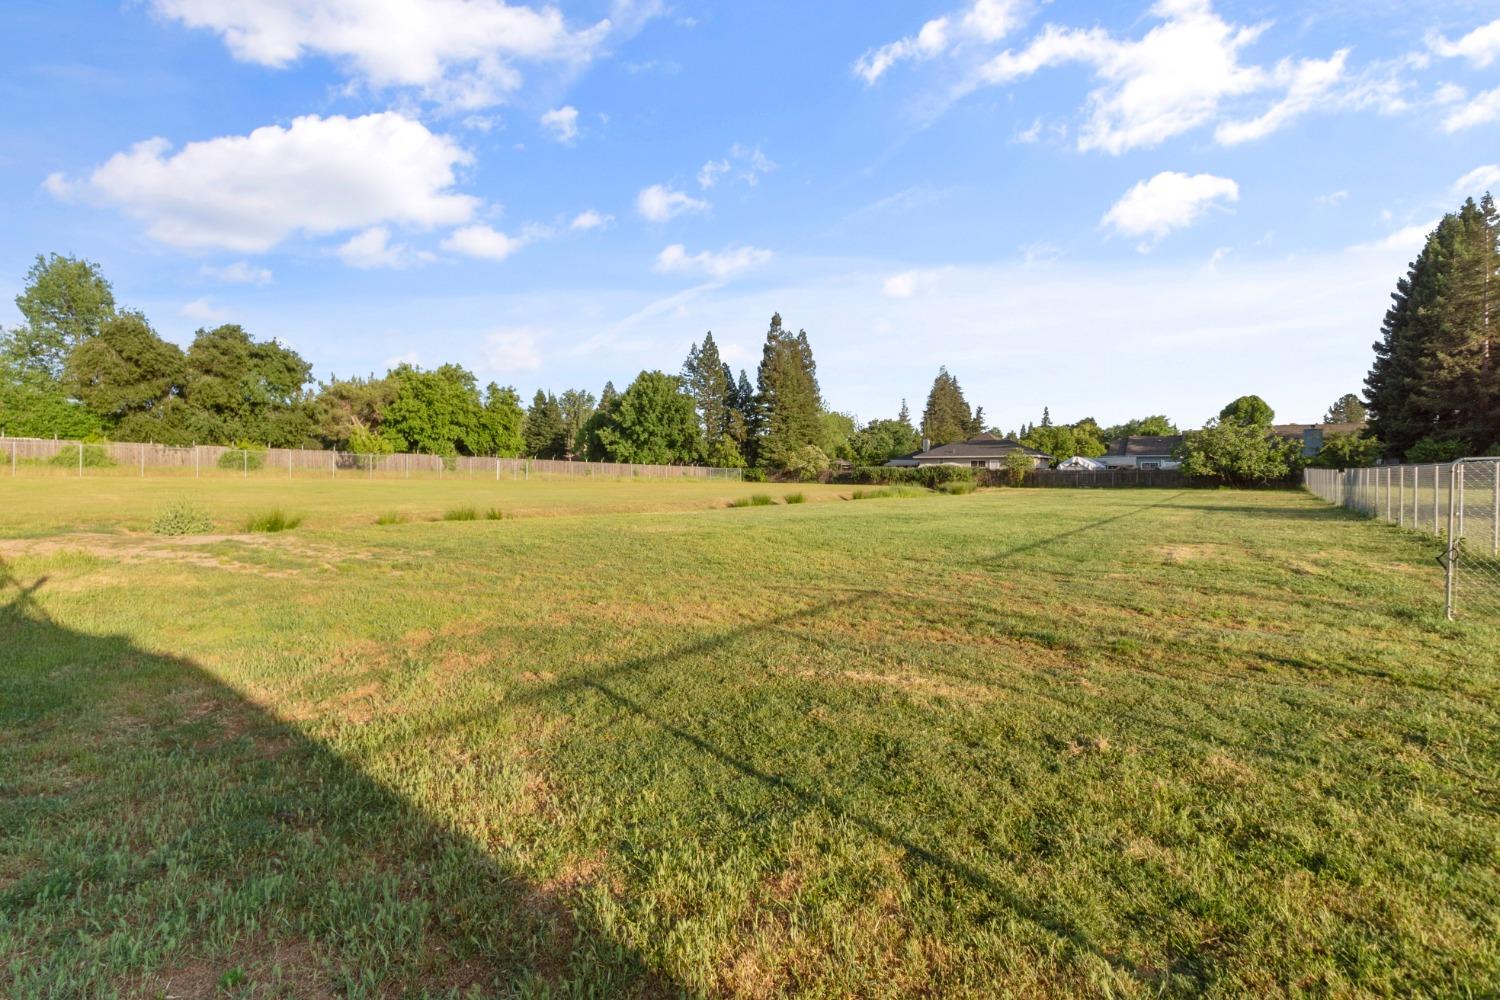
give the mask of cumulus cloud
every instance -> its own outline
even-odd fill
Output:
[[[570,221],[569,228],[578,231],[589,231],[607,226],[613,220],[612,216],[604,215],[592,209],[588,209],[579,213]]]
[[[1454,183],[1453,190],[1460,195],[1476,195],[1482,192],[1500,190],[1500,164],[1491,164],[1478,167],[1465,174]]]
[[[1215,137],[1221,144],[1230,145],[1263,138],[1328,100],[1330,94],[1345,76],[1345,66],[1349,50],[1343,49],[1326,60],[1310,59],[1294,62],[1286,59],[1275,68],[1274,77],[1285,89],[1285,96],[1258,116],[1244,120],[1222,122],[1215,130]]]
[[[966,8],[925,22],[915,34],[901,38],[867,52],[856,61],[853,70],[867,85],[872,85],[896,65],[904,61],[925,61],[946,53],[968,40],[995,42],[1006,36],[1022,22],[1025,5],[1019,0],[974,0]]]
[[[540,124],[551,133],[557,142],[571,146],[578,134],[577,120],[578,110],[570,105],[544,112],[540,119]]]
[[[244,260],[218,267],[206,265],[199,269],[202,276],[230,284],[267,285],[273,280],[273,274],[269,269],[253,265]]]
[[[725,159],[707,161],[697,174],[697,181],[701,188],[705,190],[713,187],[721,176],[730,170],[730,163]]]
[[[882,291],[888,297],[898,299],[912,298],[920,294],[929,294],[936,290],[938,274],[931,271],[912,270],[889,276],[882,282]]]
[[[682,244],[673,244],[663,249],[658,256],[655,267],[659,273],[685,273],[698,272],[717,279],[725,279],[741,271],[767,263],[773,256],[771,251],[750,247],[732,247],[720,252],[704,251],[690,255]]]
[[[416,250],[404,243],[391,243],[390,230],[383,226],[375,226],[355,235],[336,249],[335,253],[346,264],[359,269],[402,268],[433,259],[430,253]]]
[[[500,103],[522,85],[521,63],[548,63],[578,68],[598,56],[609,38],[631,33],[662,8],[659,3],[615,2],[612,18],[579,27],[570,26],[556,6],[533,7],[496,0],[153,0],[153,7],[161,16],[219,35],[235,59],[281,69],[310,54],[334,59],[356,80],[373,88],[406,87],[453,109],[472,109]]]
[[[1438,225],[1439,220],[1433,219],[1426,222],[1405,226],[1380,239],[1350,248],[1357,251],[1367,251],[1388,252],[1394,250],[1408,250],[1414,254],[1422,248],[1428,236]]]
[[[653,222],[664,222],[684,213],[707,211],[711,207],[708,202],[694,198],[683,192],[673,190],[658,184],[639,191],[636,201],[637,212],[644,218]]]
[[[217,305],[208,296],[185,303],[178,312],[184,317],[201,323],[224,323],[230,315],[227,310]]]
[[[1124,235],[1159,240],[1172,231],[1192,224],[1214,205],[1238,201],[1239,187],[1233,180],[1208,174],[1189,175],[1177,172],[1163,172],[1133,186],[1104,216],[1101,224]]]
[[[1445,132],[1451,133],[1500,120],[1500,86],[1476,95],[1473,99],[1449,112],[1444,118],[1442,126]]]
[[[1436,32],[1428,36],[1428,46],[1433,53],[1446,58],[1464,58],[1477,68],[1484,68],[1500,58],[1500,18],[1473,30],[1455,41],[1451,41]]]
[[[499,329],[487,335],[481,350],[485,370],[498,373],[535,371],[543,365],[538,333],[529,327]]]
[[[243,136],[228,136],[188,144],[175,152],[164,138],[150,139],[110,158],[84,181],[69,184],[69,189],[121,208],[144,223],[151,238],[178,248],[265,252],[295,233],[324,235],[390,222],[426,227],[465,222],[479,203],[475,197],[453,192],[457,167],[471,163],[470,154],[449,138],[431,133],[424,125],[393,111],[355,118],[307,116],[295,118],[289,127],[266,126]]]
[[[477,224],[457,229],[441,243],[443,249],[481,259],[496,261],[502,261],[533,241],[525,235],[511,236],[484,224]]]

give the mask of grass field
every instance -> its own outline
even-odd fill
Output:
[[[732,483],[309,483],[20,480],[0,483],[0,988],[4,997],[809,996],[1487,996],[1500,984],[1500,627],[1444,621],[1434,543],[1288,492],[1014,490],[831,502],[840,492]],[[216,534],[183,540],[145,533],[159,508],[181,494],[208,510]],[[239,535],[243,523],[275,506],[304,520],[290,531]],[[776,504],[727,508],[759,492]],[[477,520],[440,520],[466,506]]]

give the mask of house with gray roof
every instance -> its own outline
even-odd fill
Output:
[[[1008,457],[1017,451],[1032,459],[1033,468],[1049,468],[1053,457],[1009,439],[1005,439],[989,433],[984,433],[967,440],[928,448],[910,455],[891,460],[887,465],[914,467],[938,465],[960,466],[978,469],[1006,469]]]
[[[1175,457],[1175,452],[1183,443],[1184,435],[1152,436],[1141,435],[1118,438],[1109,443],[1106,453],[1096,459],[1110,469],[1178,469],[1181,460]]]

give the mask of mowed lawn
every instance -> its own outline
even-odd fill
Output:
[[[1435,544],[1288,492],[1018,490],[835,502],[836,488],[807,489],[809,504],[724,509],[734,496],[795,489],[731,484],[517,484],[26,481],[0,491],[0,979],[4,997],[236,996],[1486,996],[1500,987],[1500,627],[1444,621]],[[216,517],[218,535],[185,543],[143,533],[158,506],[187,490]],[[373,524],[388,509],[430,519],[458,504],[560,516]],[[270,536],[233,535],[247,514],[276,503],[307,518],[297,530]]]

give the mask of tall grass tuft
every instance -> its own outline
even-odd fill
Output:
[[[507,515],[500,509],[492,507],[484,513],[484,519],[489,520],[496,521],[505,519]]]
[[[771,496],[764,494],[755,494],[747,497],[741,497],[734,500],[728,505],[732,508],[736,508],[766,506],[774,505],[774,500]]]
[[[965,495],[972,494],[976,489],[975,483],[971,481],[966,481],[956,480],[939,485],[937,488],[940,492],[951,495]]]
[[[784,503],[789,504],[801,504],[807,501],[806,495],[801,492],[795,492],[784,496]]]
[[[442,520],[447,521],[474,521],[479,519],[479,513],[476,508],[471,506],[448,509],[442,516]]]
[[[885,498],[893,495],[891,489],[872,489],[856,488],[851,493],[850,500],[859,500]]]
[[[377,516],[375,523],[378,525],[393,525],[407,522],[409,518],[405,512],[397,511],[387,511]]]
[[[244,531],[255,533],[275,533],[290,530],[299,526],[303,520],[303,516],[299,514],[289,514],[282,509],[276,508],[271,510],[251,516],[246,523]]]

